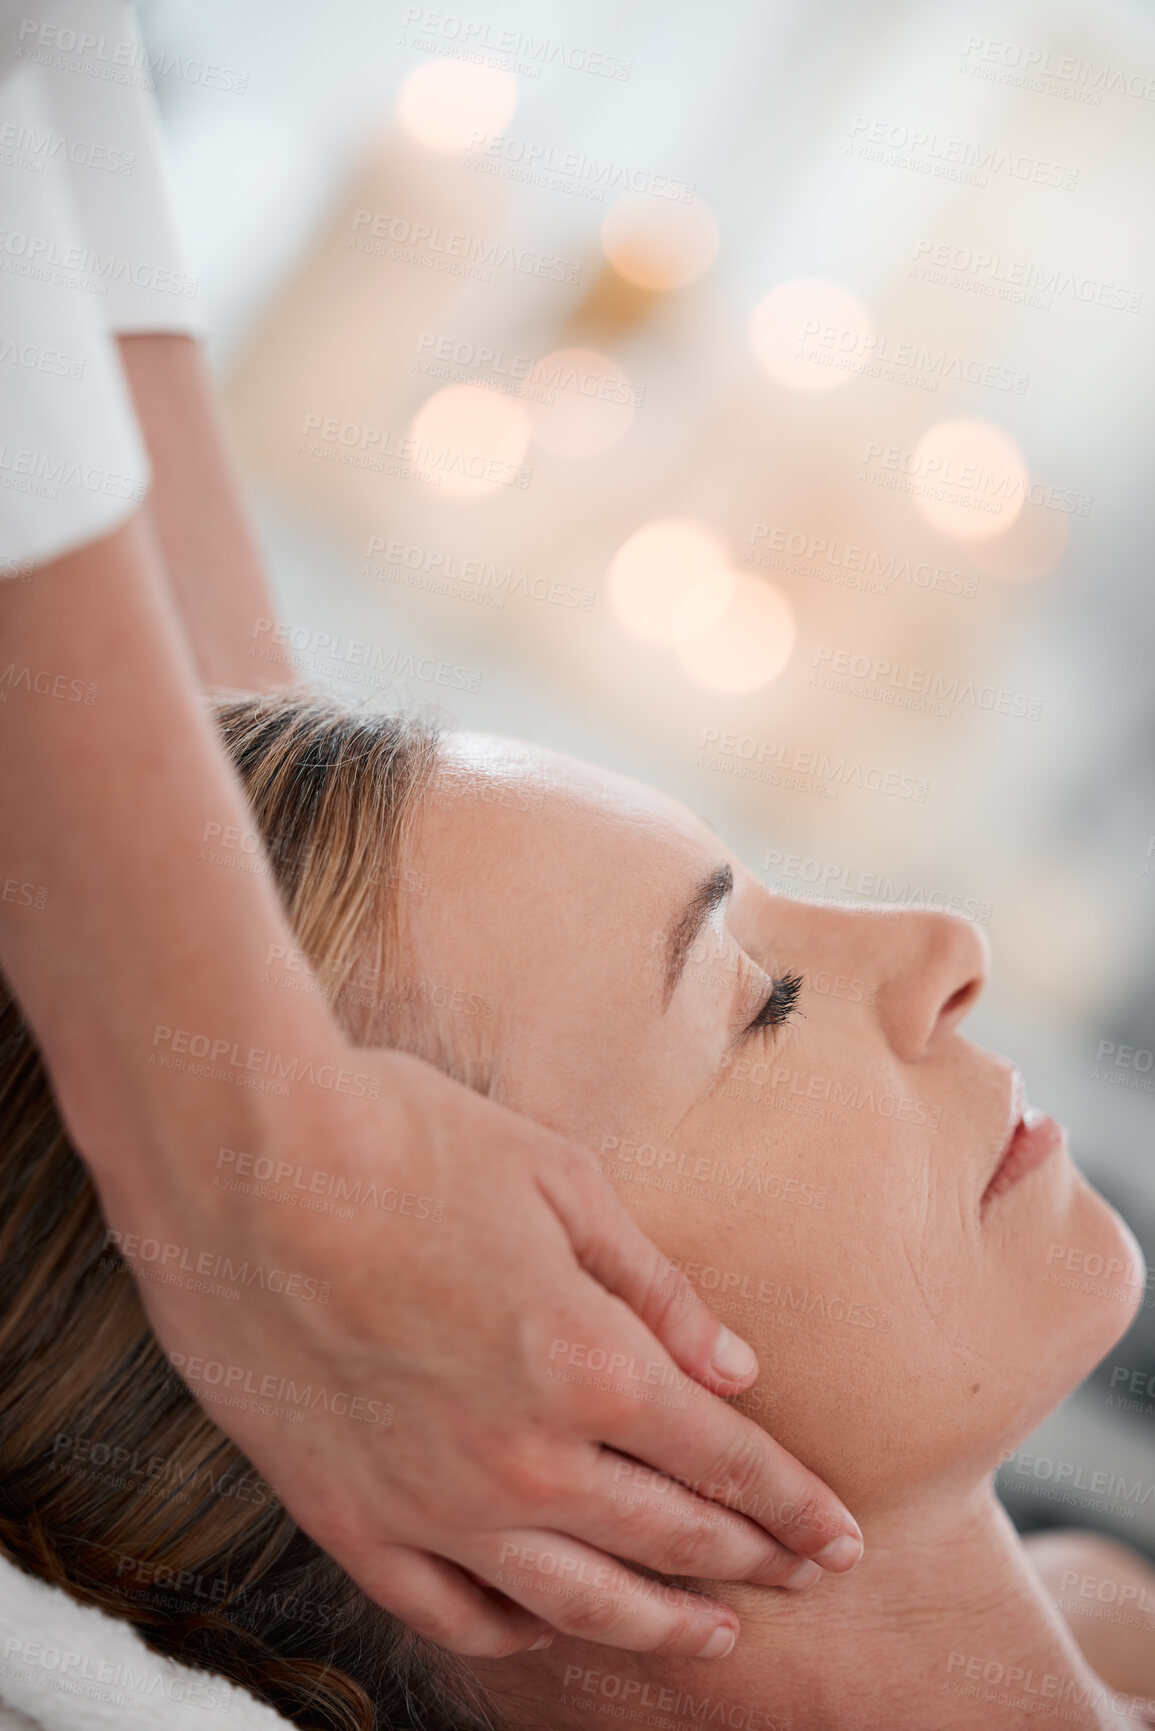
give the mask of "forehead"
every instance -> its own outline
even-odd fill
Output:
[[[506,849],[514,842],[520,852],[537,857],[586,838],[583,856],[646,858],[654,870],[664,861],[674,878],[719,845],[706,825],[673,799],[642,783],[559,753],[494,736],[457,733],[445,739],[431,791],[433,816],[445,816],[460,833],[468,830],[474,843]]]
[[[417,842],[419,871],[430,890],[414,913],[414,928],[426,945],[451,932],[459,953],[464,945],[477,957],[479,945],[517,956],[548,941],[554,959],[576,967],[575,953],[596,929],[600,940],[649,945],[665,932],[703,876],[725,858],[725,851],[703,822],[667,796],[632,780],[552,752],[489,736],[453,734],[444,741],[439,766],[427,795]]]

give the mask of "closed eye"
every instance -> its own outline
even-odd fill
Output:
[[[748,1038],[761,1029],[779,1026],[789,1019],[795,1009],[804,981],[801,975],[792,973],[773,979],[770,992],[757,1013],[746,1028],[744,1037]]]

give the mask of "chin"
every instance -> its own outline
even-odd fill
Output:
[[[1144,1296],[1145,1264],[1137,1242],[1124,1221],[1067,1158],[1032,1176],[998,1202],[1016,1209],[1006,1223],[1005,1249],[1017,1272],[1007,1303],[1007,1321],[1015,1317],[1015,1373],[1004,1386],[1006,1430],[999,1439],[1003,1451],[1013,1449],[1089,1375],[1129,1329]]]
[[[1144,1298],[1145,1262],[1135,1238],[1118,1214],[1078,1173],[1078,1195],[1069,1218],[1078,1225],[1074,1233],[1051,1235],[1047,1224],[1044,1253],[1063,1243],[1063,1257],[1055,1256],[1042,1277],[1041,1304],[1032,1311],[1026,1334],[1019,1339],[1024,1354],[1018,1377],[1003,1391],[1008,1397],[1005,1429],[989,1439],[994,1445],[986,1464],[991,1471],[1010,1457],[1031,1434],[1076,1389],[1127,1332]]]
[[[1117,1212],[1072,1164],[1072,1181],[1068,1206],[1047,1226],[1043,1280],[1054,1303],[1056,1339],[1063,1339],[1071,1367],[1070,1388],[1076,1386],[1126,1333],[1143,1302],[1147,1267],[1137,1240]]]

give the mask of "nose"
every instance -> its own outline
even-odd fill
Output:
[[[885,920],[892,928],[889,941],[880,947],[876,1006],[882,1029],[896,1055],[906,1063],[932,1056],[940,1042],[962,1021],[983,989],[989,969],[989,948],[984,934],[972,923],[956,915],[919,910],[899,915],[862,915],[865,919]]]

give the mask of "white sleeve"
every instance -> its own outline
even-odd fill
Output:
[[[150,81],[134,19],[123,0],[0,0],[0,577],[15,575],[108,533],[136,509],[148,490],[149,466],[113,340],[117,331],[196,331],[196,284],[182,264],[169,212]]]
[[[171,331],[200,334],[204,327],[199,308],[199,283],[186,267],[173,220],[165,156],[147,54],[130,0],[16,0],[21,14],[16,47],[23,62],[36,66],[53,117],[55,158],[68,176],[93,257],[91,267],[109,284],[104,314],[113,332]]]

